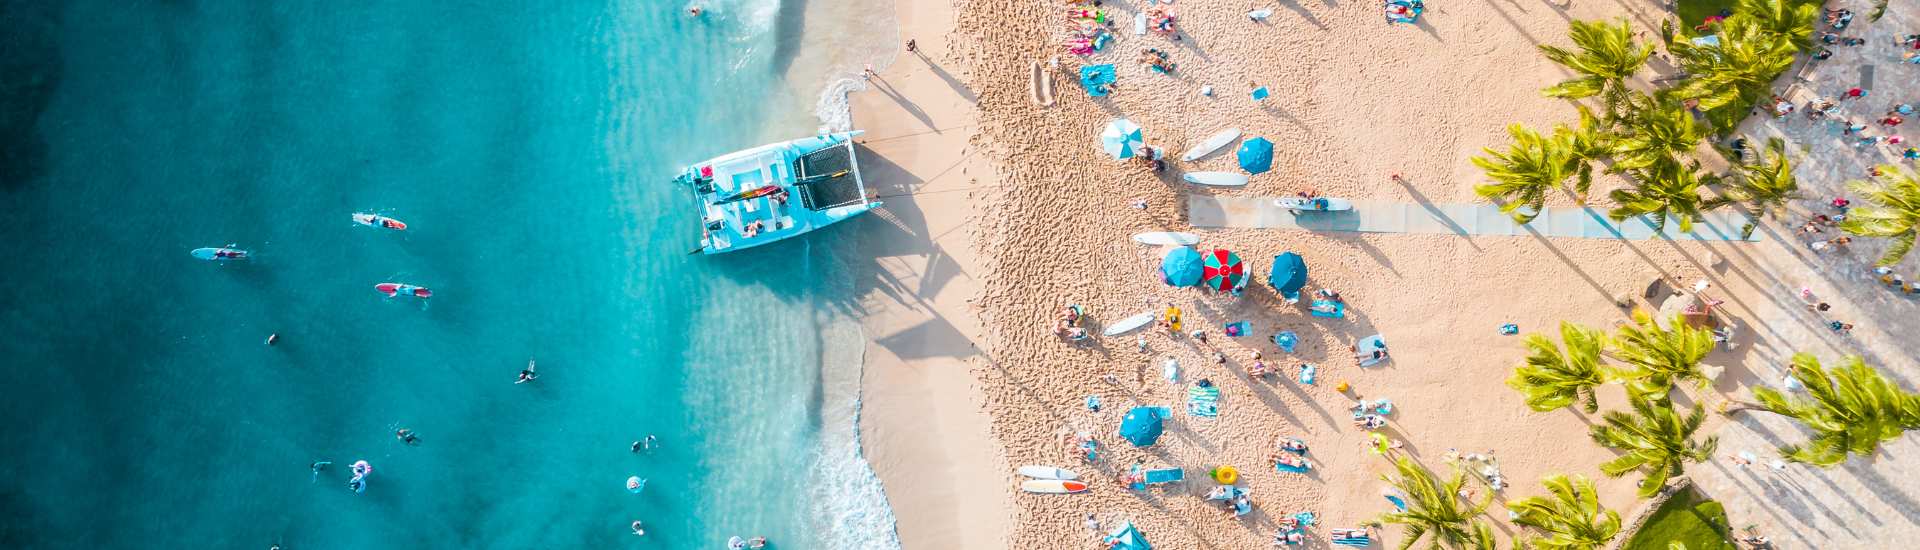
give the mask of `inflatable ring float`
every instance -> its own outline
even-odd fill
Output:
[[[1231,466],[1222,466],[1214,469],[1211,473],[1214,480],[1219,483],[1225,485],[1232,485],[1238,481],[1238,474],[1237,469]]]

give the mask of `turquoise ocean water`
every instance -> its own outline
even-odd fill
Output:
[[[768,535],[779,548],[896,548],[893,520],[854,434],[860,349],[847,257],[859,254],[856,223],[733,256],[687,257],[698,228],[684,192],[667,182],[681,164],[768,141],[813,134],[824,83],[860,60],[871,44],[805,45],[823,7],[793,0],[713,0],[700,21],[663,2],[292,2],[75,0],[1,3],[4,109],[0,174],[5,285],[0,292],[0,357],[6,379],[0,433],[0,548],[424,548],[721,547],[728,535]],[[256,253],[250,262],[221,266],[188,258],[188,249],[233,242]],[[372,286],[385,280],[428,285],[438,294],[428,303],[383,298]],[[351,225],[354,210],[381,210],[413,225],[402,234]],[[364,495],[346,490],[346,465],[363,458],[376,468]],[[628,444],[651,432],[664,446],[648,456],[629,453]],[[540,360],[535,384],[511,383],[528,357]],[[624,491],[629,474],[651,479],[641,496]],[[403,425],[422,436],[411,448],[392,436]],[[646,538],[627,532],[635,518],[649,525]],[[336,463],[313,480],[309,462]]]

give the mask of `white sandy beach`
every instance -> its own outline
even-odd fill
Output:
[[[911,548],[1090,548],[1098,538],[1081,524],[1092,513],[1106,526],[1133,520],[1158,548],[1265,548],[1281,515],[1314,510],[1325,527],[1356,527],[1386,509],[1379,477],[1390,465],[1362,449],[1367,433],[1348,424],[1350,397],[1391,398],[1398,408],[1386,435],[1405,442],[1405,453],[1441,473],[1448,450],[1494,454],[1511,484],[1499,501],[1540,494],[1538,479],[1558,472],[1598,479],[1604,504],[1625,514],[1635,510],[1634,476],[1607,480],[1595,468],[1615,454],[1592,443],[1585,434],[1598,415],[1531,412],[1504,382],[1525,353],[1518,337],[1499,335],[1497,326],[1514,322],[1525,332],[1550,332],[1563,320],[1606,329],[1627,318],[1615,299],[1640,296],[1651,280],[1710,281],[1744,324],[1794,317],[1781,292],[1810,278],[1779,283],[1777,261],[1748,257],[1754,245],[1653,240],[1193,229],[1186,222],[1186,194],[1214,192],[1180,182],[1181,171],[1234,169],[1231,149],[1159,173],[1103,155],[1094,138],[1107,121],[1124,116],[1145,127],[1147,144],[1177,152],[1224,127],[1273,140],[1275,169],[1224,195],[1279,196],[1314,188],[1328,196],[1418,204],[1479,202],[1471,187],[1485,179],[1468,158],[1506,144],[1508,123],[1540,128],[1576,119],[1570,104],[1538,94],[1567,75],[1535,50],[1540,43],[1564,44],[1568,20],[1625,18],[1652,37],[1666,13],[1656,2],[1435,2],[1418,25],[1387,25],[1376,2],[1180,1],[1181,42],[1120,27],[1118,43],[1088,59],[1067,54],[1057,43],[1066,24],[1062,2],[962,2],[949,20],[943,7],[900,4],[909,37],[917,39],[927,61],[905,54],[884,72],[877,90],[856,95],[856,120],[919,196],[886,199],[915,245],[885,253],[898,286],[870,300],[885,312],[871,319],[865,441]],[[1187,230],[1246,259],[1258,282],[1239,300],[1164,286],[1155,269],[1163,250],[1131,243],[1128,234]],[[1113,435],[1121,414],[1134,404],[1180,407],[1185,389],[1160,379],[1160,363],[1177,359],[1185,381],[1206,377],[1224,389],[1219,419],[1177,417],[1158,446],[1136,450]],[[1095,326],[1169,303],[1184,309],[1188,326],[1211,326],[1210,344],[1152,331],[1141,353],[1132,335],[1073,345],[1047,332],[1056,310],[1069,303],[1084,305]],[[1836,350],[1816,331],[1747,331],[1737,349],[1707,359],[1731,372],[1704,399],[1740,395],[1771,373],[1786,349]],[[1263,287],[1270,258],[1284,250],[1300,253],[1310,267],[1309,289],[1336,289],[1354,309],[1344,322],[1310,318]],[[1092,492],[1069,496],[1016,493],[1012,465],[1053,464],[1092,473]],[[1259,511],[1236,520],[1204,500],[1206,470],[1222,464],[1238,467]],[[1187,469],[1186,487],[1130,493],[1112,479],[1135,461]],[[1312,474],[1280,474],[1262,461],[1276,435],[1298,436],[1311,444]],[[1110,98],[1091,99],[1076,83],[1077,68],[1091,62],[1118,66],[1118,91]],[[1346,346],[1376,332],[1388,338],[1395,358],[1381,367],[1359,369]],[[1029,99],[1029,66],[1058,57],[1053,107]],[[1060,435],[1083,429],[1097,434],[1107,453],[1089,466],[1060,444]],[[1133,60],[1142,48],[1164,49],[1178,68],[1159,76]],[[1252,380],[1241,372],[1257,349],[1282,375]],[[1300,333],[1299,353],[1287,357],[1264,338],[1281,329]],[[1292,379],[1300,362],[1318,366],[1320,384],[1305,387]],[[1143,2],[1105,2],[1114,18],[1127,23]],[[1225,338],[1220,323],[1252,322],[1252,337]],[[1491,515],[1503,540],[1519,533],[1496,504]],[[1619,387],[1602,390],[1602,408],[1624,406]],[[1251,83],[1273,89],[1264,105],[1247,98]],[[1243,15],[1256,6],[1275,10],[1264,24]],[[1598,202],[1620,180],[1603,178],[1592,193]],[[1091,393],[1107,403],[1097,414],[1081,406]],[[1382,542],[1392,548],[1403,535],[1391,527]],[[1649,74],[1673,69],[1656,57]]]

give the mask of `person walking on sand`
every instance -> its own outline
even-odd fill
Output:
[[[905,44],[905,49],[910,53],[917,53],[917,45],[915,39],[908,39]]]

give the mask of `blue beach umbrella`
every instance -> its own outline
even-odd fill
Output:
[[[1121,118],[1110,122],[1100,136],[1100,141],[1104,151],[1117,159],[1126,159],[1134,156],[1144,150],[1144,137],[1142,128],[1129,120]]]
[[[1151,550],[1151,546],[1144,537],[1131,522],[1125,522],[1109,533],[1103,540],[1110,550]]]
[[[1125,415],[1119,429],[1119,436],[1138,447],[1145,447],[1153,445],[1162,434],[1164,429],[1162,417],[1156,407],[1135,407]]]
[[[1164,283],[1176,287],[1188,287],[1198,285],[1203,275],[1204,269],[1201,254],[1189,247],[1178,247],[1168,251],[1164,257],[1160,268]]]
[[[1299,292],[1307,280],[1307,267],[1302,259],[1298,254],[1291,252],[1286,252],[1274,258],[1269,277],[1268,284],[1289,301],[1297,301],[1299,297]]]
[[[1242,168],[1252,174],[1258,174],[1271,170],[1273,146],[1272,142],[1263,137],[1254,137],[1243,142],[1237,153],[1239,164]]]

